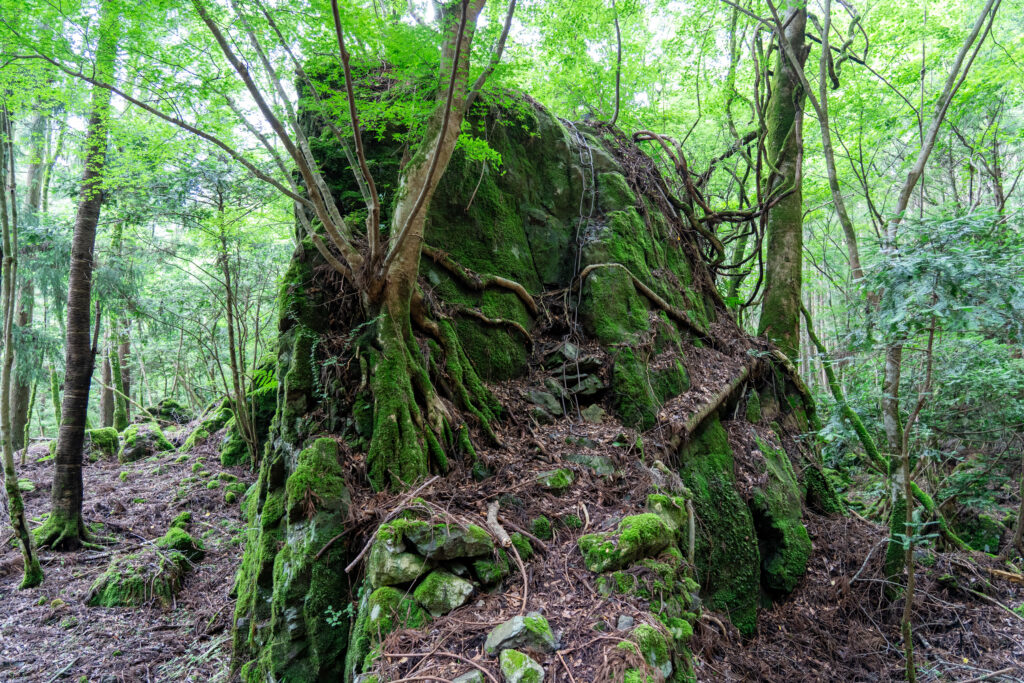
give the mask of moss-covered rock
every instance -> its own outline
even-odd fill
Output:
[[[132,424],[124,431],[121,445],[118,455],[118,460],[123,463],[132,462],[148,457],[156,453],[172,451],[176,448],[167,440],[161,428],[155,423],[147,424]]]
[[[639,624],[630,635],[631,643],[621,643],[619,647],[632,651],[638,648],[647,665],[658,671],[666,680],[673,672],[671,649],[663,633],[648,624]]]
[[[553,652],[557,649],[558,643],[546,619],[537,612],[531,612],[524,616],[517,616],[510,619],[496,627],[488,634],[484,646],[485,652],[490,655],[494,655],[505,649],[514,648],[530,652],[543,653]]]
[[[464,579],[442,570],[435,570],[426,576],[416,587],[413,593],[414,599],[428,612],[433,616],[441,616],[461,606],[467,602],[474,589],[472,584]]]
[[[751,634],[755,631],[757,602],[760,589],[760,557],[756,532],[751,511],[736,489],[733,454],[726,432],[716,417],[707,421],[680,451],[680,476],[693,497],[693,504],[698,521],[696,537],[696,559],[703,594],[711,607],[726,612],[742,633]]]
[[[464,529],[450,524],[433,524],[419,520],[400,520],[395,523],[402,533],[404,538],[414,545],[419,553],[427,559],[438,561],[477,557],[491,554],[494,549],[493,541],[487,531],[478,526],[470,524]]]
[[[287,512],[294,517],[316,510],[337,511],[348,508],[350,497],[344,482],[344,474],[337,459],[338,449],[337,444],[333,439],[321,438],[299,453],[296,467],[285,483],[287,498]]]
[[[423,557],[415,553],[408,552],[401,533],[396,531],[393,524],[384,524],[378,531],[367,558],[366,569],[366,580],[372,588],[405,584],[416,580],[429,570],[427,562]]]
[[[792,591],[804,574],[811,551],[811,541],[801,520],[802,510],[802,499],[801,490],[788,456],[784,451],[758,438],[758,443],[763,459],[767,476],[765,485],[754,490],[750,506],[758,536],[762,585],[770,591],[784,594]]]
[[[120,439],[117,430],[112,427],[89,430],[86,432],[89,446],[90,459],[95,461],[101,458],[112,458],[116,456],[119,450],[120,444]]]
[[[569,488],[572,484],[575,477],[571,470],[562,468],[543,472],[537,475],[536,479],[541,488],[547,490],[555,492],[560,492]]]
[[[164,398],[160,402],[153,406],[148,407],[144,410],[156,419],[175,424],[183,424],[193,419],[192,412],[189,408],[173,398]]]
[[[514,649],[506,649],[501,652],[499,663],[505,683],[542,683],[545,677],[544,670],[536,661],[526,654]]]
[[[588,570],[598,573],[627,567],[640,558],[655,556],[674,542],[674,533],[657,514],[645,513],[639,515],[627,516],[619,524],[615,532],[589,534],[579,537],[578,544]]]
[[[393,587],[381,587],[364,597],[360,603],[357,618],[348,643],[348,650],[345,660],[345,678],[349,679],[364,671],[372,665],[375,649],[386,635],[399,628],[421,628],[431,621],[430,615],[412,599]]]
[[[172,526],[165,535],[154,542],[154,547],[146,547],[136,553],[114,557],[106,569],[93,583],[86,603],[91,606],[116,607],[134,607],[155,600],[166,606],[170,605],[181,586],[185,575],[203,556],[203,545],[179,526]]]

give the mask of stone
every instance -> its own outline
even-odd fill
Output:
[[[502,652],[499,659],[500,667],[506,683],[540,683],[544,680],[545,674],[543,669],[537,662],[527,655],[514,649],[507,649]]]
[[[603,391],[607,388],[607,384],[597,375],[591,374],[582,376],[577,383],[568,387],[567,390],[573,395],[585,397],[592,397]]]
[[[419,553],[429,560],[441,561],[480,556],[492,553],[494,548],[493,541],[487,531],[478,526],[470,524],[465,530],[446,524],[430,524],[426,522],[419,521],[406,523],[403,527],[404,538],[414,545]]]
[[[543,489],[551,491],[562,491],[571,486],[574,481],[574,475],[570,470],[563,468],[554,470],[546,471],[537,474],[536,480]]]
[[[633,628],[635,622],[633,617],[628,615],[622,615],[618,618],[616,626],[617,630],[623,631],[628,630]]]
[[[596,404],[593,404],[581,410],[581,416],[588,422],[595,424],[599,424],[605,420],[606,413],[600,405]]]
[[[627,516],[620,522],[615,532],[589,534],[579,537],[578,544],[588,569],[595,573],[626,568],[638,559],[656,556],[675,541],[675,534],[656,513],[645,513],[639,515]]]
[[[484,647],[486,654],[493,655],[510,648],[517,648],[533,652],[543,653],[554,652],[558,646],[556,639],[546,619],[537,612],[531,612],[525,616],[517,616],[496,627],[488,634]]]
[[[568,454],[563,458],[567,461],[579,464],[591,470],[598,475],[609,475],[614,473],[616,469],[610,457],[606,456],[579,454]]]
[[[546,366],[552,368],[568,362],[575,361],[579,356],[579,348],[570,342],[563,342],[555,351],[551,353],[545,361]]]
[[[481,671],[475,669],[471,671],[461,675],[451,681],[453,683],[486,683],[486,679]]]
[[[648,512],[656,514],[672,532],[678,533],[686,529],[688,524],[688,515],[686,509],[686,500],[681,497],[671,497],[661,494],[652,494],[647,497],[647,508]]]
[[[467,602],[474,589],[471,583],[453,574],[440,570],[434,570],[413,590],[413,597],[419,604],[433,616],[441,616],[461,606]]]
[[[378,538],[374,543],[369,554],[367,562],[367,578],[372,588],[404,584],[414,581],[424,574],[429,568],[425,559],[417,554],[409,552],[404,552],[404,544],[396,545],[388,540]]]
[[[117,459],[122,463],[134,462],[150,456],[156,453],[176,450],[174,446],[167,440],[159,426],[155,422],[147,425],[132,424],[125,430]]]
[[[532,390],[527,393],[527,399],[532,403],[542,408],[553,416],[561,416],[563,412],[561,401],[554,394],[544,391],[536,390]]]

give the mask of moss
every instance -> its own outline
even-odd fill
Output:
[[[328,438],[319,438],[309,447],[300,452],[295,469],[288,478],[285,487],[287,495],[287,512],[293,516],[300,513],[300,508],[312,505],[322,509],[348,509],[349,496],[344,480],[344,473],[337,459],[337,442]]]
[[[571,470],[562,468],[558,469],[539,473],[536,478],[541,488],[556,492],[560,492],[565,490],[571,486],[575,478]]]
[[[811,541],[801,521],[802,507],[802,495],[788,456],[784,451],[763,440],[755,438],[764,460],[767,477],[762,487],[755,489],[750,506],[758,535],[762,583],[768,590],[780,593],[790,593],[804,575],[811,550]]]
[[[210,490],[217,489],[221,487],[221,481],[214,479],[206,483],[206,488]]]
[[[172,521],[170,525],[171,528],[176,528],[185,529],[192,521],[192,513],[189,511],[183,511],[176,516]]]
[[[583,521],[577,514],[568,514],[561,517],[561,521],[568,529],[581,529],[583,526]]]
[[[621,173],[599,173],[597,180],[601,206],[606,211],[616,211],[634,207],[638,199],[629,187],[625,178]]]
[[[518,532],[514,532],[510,537],[512,543],[522,560],[525,561],[529,559],[534,553],[533,547],[527,537]]]
[[[511,683],[541,683],[544,679],[544,671],[533,659],[526,654],[513,649],[504,649],[499,656],[499,663],[504,679]]]
[[[747,398],[745,414],[747,421],[753,424],[760,422],[762,417],[760,397],[756,390],[751,390],[748,394]]]
[[[743,634],[752,634],[756,628],[756,612],[760,573],[760,555],[751,511],[736,490],[733,457],[726,432],[717,418],[711,418],[680,451],[681,478],[692,495],[695,512],[698,519],[695,550],[696,561],[704,595],[710,607],[724,611]]]
[[[582,535],[577,542],[589,570],[598,573],[610,570],[626,568],[635,561],[643,557],[655,556],[667,547],[673,542],[673,532],[665,524],[658,515],[649,513],[625,517],[619,524],[616,532]]]
[[[140,424],[132,424],[124,431],[121,448],[118,453],[119,462],[133,462],[149,456],[155,453],[172,451],[176,448],[168,441],[160,427],[155,423],[148,423],[144,430]]]
[[[413,592],[414,599],[433,616],[441,616],[464,604],[473,591],[473,586],[467,581],[445,571],[436,570],[429,573],[416,587]]]
[[[119,449],[120,442],[118,433],[116,429],[111,427],[89,430],[87,433],[89,439],[91,451],[91,456],[101,457],[108,457],[113,458]]]
[[[640,653],[647,665],[657,670],[666,678],[671,675],[673,669],[670,647],[664,635],[658,630],[647,624],[639,624],[630,634],[631,643],[627,642],[620,643],[618,647],[631,652],[636,652],[635,648],[639,648]]]
[[[360,673],[372,665],[374,650],[386,635],[399,628],[421,628],[430,622],[431,616],[413,600],[407,597],[400,591],[391,587],[381,587],[364,597],[360,604],[355,624],[350,637],[345,662],[346,677]]]
[[[906,565],[906,551],[904,545],[904,539],[908,532],[906,528],[907,501],[901,494],[893,505],[890,516],[889,527],[889,539],[884,564],[885,578],[892,584],[901,582]],[[887,592],[892,596],[898,594],[898,590],[888,587]]]
[[[542,540],[551,540],[553,536],[550,522],[545,516],[541,516],[534,519],[531,525],[531,530],[533,534]]]
[[[474,574],[481,583],[486,586],[490,586],[498,583],[508,575],[510,570],[509,560],[506,554],[503,550],[499,550],[497,556],[497,560],[487,559],[475,560],[471,564]]]
[[[210,434],[207,430],[202,427],[199,427],[191,432],[182,445],[178,450],[185,452],[189,452],[201,445],[209,438]]]
[[[954,526],[954,530],[958,536],[975,550],[993,554],[998,552],[1002,537],[1006,529],[1003,524],[989,516],[981,513],[973,514],[969,512],[959,518]],[[934,509],[934,502],[931,508]]]

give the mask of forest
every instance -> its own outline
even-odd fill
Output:
[[[223,0],[0,0],[0,682],[239,681],[246,683],[681,683],[691,681],[1024,681],[1024,0]]]

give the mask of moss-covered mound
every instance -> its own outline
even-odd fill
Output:
[[[183,424],[193,419],[192,411],[189,408],[173,398],[164,398],[158,403],[145,409],[153,418],[173,424]]]
[[[132,424],[123,432],[121,447],[118,453],[118,460],[123,463],[133,462],[161,452],[174,451],[175,447],[168,441],[159,425],[155,423],[147,424]]]
[[[156,600],[165,606],[170,605],[181,586],[185,575],[204,555],[202,543],[193,538],[183,527],[187,522],[172,525],[165,535],[138,552],[113,558],[108,567],[96,580],[91,588],[87,603],[91,606],[114,607],[134,607]]]
[[[116,456],[119,450],[120,444],[120,438],[116,429],[112,427],[102,428],[87,430],[86,434],[90,458],[90,460],[95,461],[104,458],[112,458]]]

